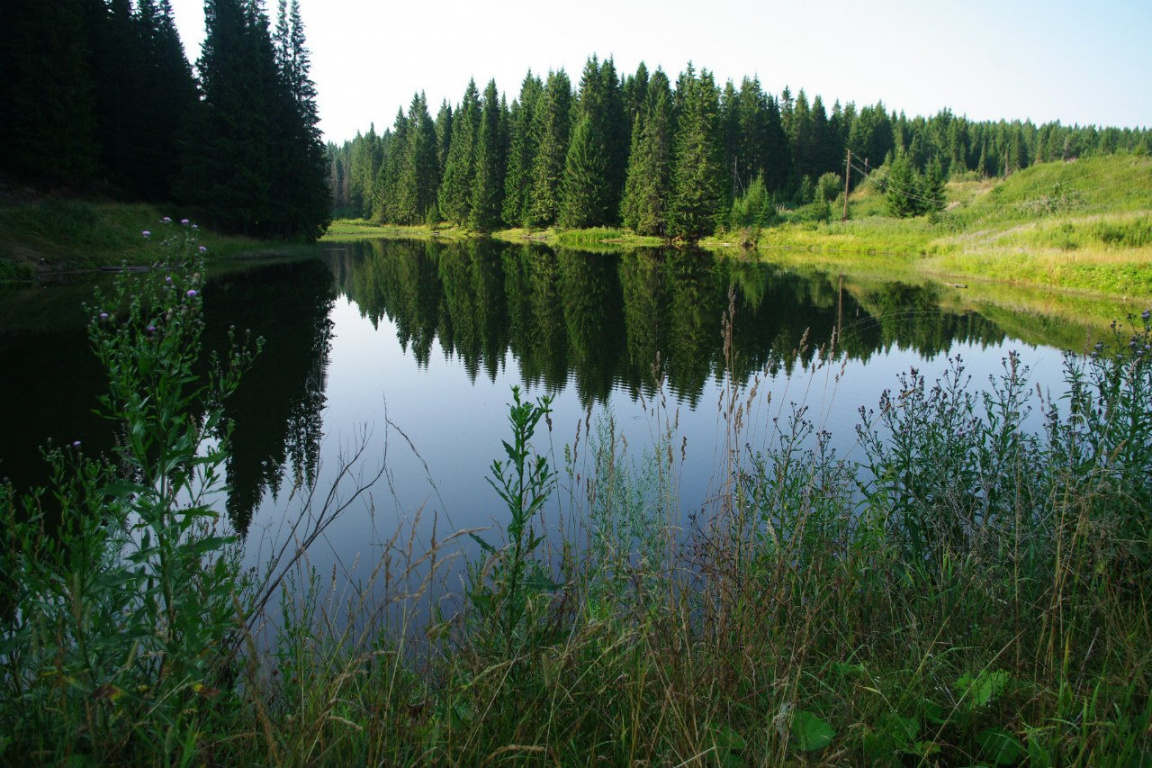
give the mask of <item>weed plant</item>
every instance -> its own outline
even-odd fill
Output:
[[[959,357],[936,383],[913,369],[860,416],[857,448],[841,456],[805,403],[775,404],[727,375],[717,415],[726,431],[716,485],[708,504],[681,520],[675,479],[684,455],[658,376],[650,407],[657,426],[651,450],[634,460],[608,414],[586,420],[561,461],[536,447],[549,424],[549,402],[512,395],[509,436],[489,478],[507,515],[501,541],[485,533],[456,607],[417,621],[418,606],[453,590],[444,571],[451,539],[420,548],[398,529],[387,543],[370,584],[348,594],[299,559],[283,579],[279,633],[264,641],[255,634],[270,592],[241,577],[205,496],[228,443],[203,440],[219,424],[213,393],[227,394],[248,357],[237,355],[202,395],[184,349],[194,343],[200,285],[175,276],[172,291],[157,283],[152,301],[111,300],[93,325],[94,345],[113,374],[106,409],[125,422],[124,449],[112,465],[85,459],[77,447],[53,451],[55,487],[21,500],[5,489],[3,647],[0,758],[25,764],[517,766],[1141,766],[1152,762],[1152,521],[1152,323],[1147,312],[1088,356],[1066,358],[1067,394],[1054,398],[1033,388],[1026,368],[1011,354],[984,394],[976,394]],[[838,357],[832,348],[816,357],[807,375],[835,377]],[[297,550],[316,537],[298,533]],[[165,347],[166,333],[188,334]]]

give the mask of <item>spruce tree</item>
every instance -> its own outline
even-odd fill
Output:
[[[497,86],[494,80],[490,80],[485,89],[480,128],[475,148],[474,159],[475,168],[470,211],[468,222],[471,229],[480,232],[488,232],[498,227],[501,221],[504,185],[504,167],[505,163],[502,130],[502,108],[498,98]]]
[[[671,196],[674,147],[673,143],[674,125],[670,84],[665,74],[659,68],[652,76],[648,90],[648,102],[641,117],[637,119],[633,132],[632,151],[630,155],[623,206],[624,224],[640,235],[665,236],[668,232],[668,208]]]
[[[470,80],[461,104],[453,116],[452,134],[442,183],[439,192],[438,199],[441,215],[457,224],[466,224],[471,211],[472,184],[475,171],[474,157],[476,143],[480,127],[480,117],[479,94],[474,80]]]
[[[99,147],[95,140],[94,84],[85,57],[86,44],[83,0],[12,0],[6,7],[0,33],[0,166],[23,178],[70,184],[86,182],[92,178],[97,168]]]
[[[570,132],[571,84],[564,70],[549,73],[539,108],[534,116],[533,130],[536,135],[538,148],[532,171],[530,200],[528,205],[527,224],[532,227],[545,227],[555,223],[559,214],[561,191]]]
[[[439,183],[439,166],[437,154],[437,140],[435,126],[428,110],[425,95],[421,93],[415,95],[411,104],[407,120],[407,138],[399,184],[399,196],[406,220],[400,223],[414,224],[426,221],[428,210],[436,206]]]
[[[711,73],[704,69],[698,78],[689,70],[680,80],[685,93],[677,95],[683,109],[678,116],[672,194],[669,210],[669,235],[693,241],[713,232],[723,211],[723,182],[724,174],[719,120],[719,93]]]
[[[529,71],[522,84],[519,99],[513,103],[509,129],[511,135],[505,182],[505,194],[501,217],[510,226],[522,226],[526,220],[530,193],[531,173],[538,147],[536,132],[532,130],[534,119],[543,91],[543,82]]]

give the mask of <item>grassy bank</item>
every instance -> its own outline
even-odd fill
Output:
[[[958,360],[938,383],[905,374],[861,420],[852,456],[837,456],[801,404],[783,406],[732,383],[719,403],[716,481],[707,506],[682,515],[677,492],[682,440],[660,390],[649,404],[654,445],[627,446],[608,415],[589,414],[574,436],[550,435],[549,402],[512,395],[504,447],[489,476],[503,519],[468,549],[462,532],[419,544],[415,524],[394,530],[371,581],[347,591],[307,567],[307,552],[346,501],[366,491],[354,462],[341,474],[350,485],[311,493],[282,556],[246,574],[209,501],[228,463],[228,429],[219,406],[250,358],[230,354],[204,399],[194,375],[203,287],[195,264],[186,273],[126,275],[116,294],[92,320],[90,336],[113,381],[104,410],[123,425],[124,441],[113,463],[90,459],[78,445],[54,452],[55,487],[23,499],[0,489],[0,760],[24,765],[529,766],[1139,766],[1152,760],[1152,524],[1152,321],[1147,314],[1090,358],[1067,361],[1068,398],[1042,401],[1014,356],[986,399],[973,392]],[[837,377],[838,361],[818,358],[806,373],[816,382]],[[463,582],[447,578],[449,563],[467,556]],[[1030,409],[1044,416],[1038,434],[1023,429]]]
[[[948,208],[939,215],[901,220],[885,216],[881,190],[867,183],[852,195],[848,222],[787,224],[759,232],[758,251],[771,260],[781,251],[797,250],[811,253],[815,260],[847,265],[880,261],[921,276],[946,281],[1007,283],[1120,298],[1152,298],[1152,194],[1152,157],[1119,156],[1038,165],[1000,181],[953,181],[947,186]],[[719,248],[720,238],[705,243]]]
[[[851,273],[886,273],[908,279],[1008,285],[1095,295],[1113,300],[1149,302],[1152,294],[1152,157],[1141,156],[1114,156],[1035,166],[1003,180],[957,179],[947,185],[947,209],[940,214],[910,219],[888,217],[880,187],[866,182],[851,195],[849,221],[840,221],[839,211],[831,211],[830,221],[795,221],[787,210],[780,225],[756,231],[721,232],[701,243],[703,247],[727,253],[743,252],[751,242],[762,259],[817,265]],[[492,235],[512,242],[536,241],[549,245],[591,250],[664,245],[660,238],[638,237],[627,230],[604,228],[572,231],[511,229]],[[455,239],[477,236],[460,227],[385,227],[358,220],[334,222],[327,239],[343,240],[373,237],[431,237]]]
[[[87,270],[124,265],[147,265],[156,257],[156,244],[142,237],[144,231],[153,232],[156,241],[164,236],[163,217],[180,218],[179,211],[163,210],[151,205],[98,202],[48,198],[36,201],[0,204],[0,280],[27,280],[39,274]],[[248,238],[220,235],[201,228],[199,242],[207,248],[211,259],[242,254],[257,255],[292,251],[291,246],[278,246]]]

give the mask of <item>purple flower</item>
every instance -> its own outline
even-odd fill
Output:
[[[145,230],[141,233],[143,237],[147,238],[151,236],[151,232],[149,230]]]
[[[197,290],[192,289],[188,290],[186,296],[189,298],[195,298],[198,294]]]
[[[101,312],[99,315],[99,319],[102,320],[107,320],[109,316],[107,312]]]
[[[190,222],[187,218],[181,220],[181,222],[180,222],[182,226],[188,226]]]
[[[151,325],[147,326],[146,331],[150,334],[155,332],[156,331],[156,327],[154,325]]]
[[[1141,316],[1144,321],[1149,321],[1150,318],[1152,318],[1152,310],[1148,310],[1146,309]]]
[[[161,222],[165,224],[170,224],[173,220],[169,217],[166,216],[162,218]]]
[[[192,224],[191,227],[193,230],[197,230],[199,229],[198,225],[194,224]]]
[[[167,276],[165,279],[165,283],[168,285],[172,285],[173,282],[171,277]]]
[[[81,445],[81,441],[77,440],[72,443],[72,447],[75,448],[79,448]]]
[[[208,249],[204,246],[199,246],[199,251],[201,254],[206,253]]]

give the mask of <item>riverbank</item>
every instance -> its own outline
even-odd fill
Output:
[[[780,225],[755,231],[722,232],[699,243],[701,247],[727,253],[755,253],[765,260],[821,265],[834,269],[956,284],[981,283],[1092,295],[1105,300],[1152,302],[1152,157],[1114,156],[1038,165],[1002,180],[960,179],[947,184],[947,209],[940,214],[899,220],[886,215],[883,193],[872,183],[865,183],[849,197],[849,219],[842,222],[833,210],[828,221],[791,222],[787,210]],[[575,231],[510,229],[491,234],[498,239],[591,250],[665,246],[660,238],[639,237],[624,229],[601,228]],[[459,239],[477,236],[463,227],[381,226],[367,221],[335,221],[325,239],[334,241],[380,237]]]
[[[180,211],[162,209],[155,205],[88,201],[70,198],[44,197],[0,204],[0,282],[21,282],[72,273],[150,264],[155,260],[159,241],[164,237],[165,218],[180,220]],[[269,257],[287,255],[299,250],[299,246],[220,234],[200,227],[197,241],[207,249],[208,259],[215,261],[223,257]],[[152,233],[151,237],[143,237],[145,231]]]

